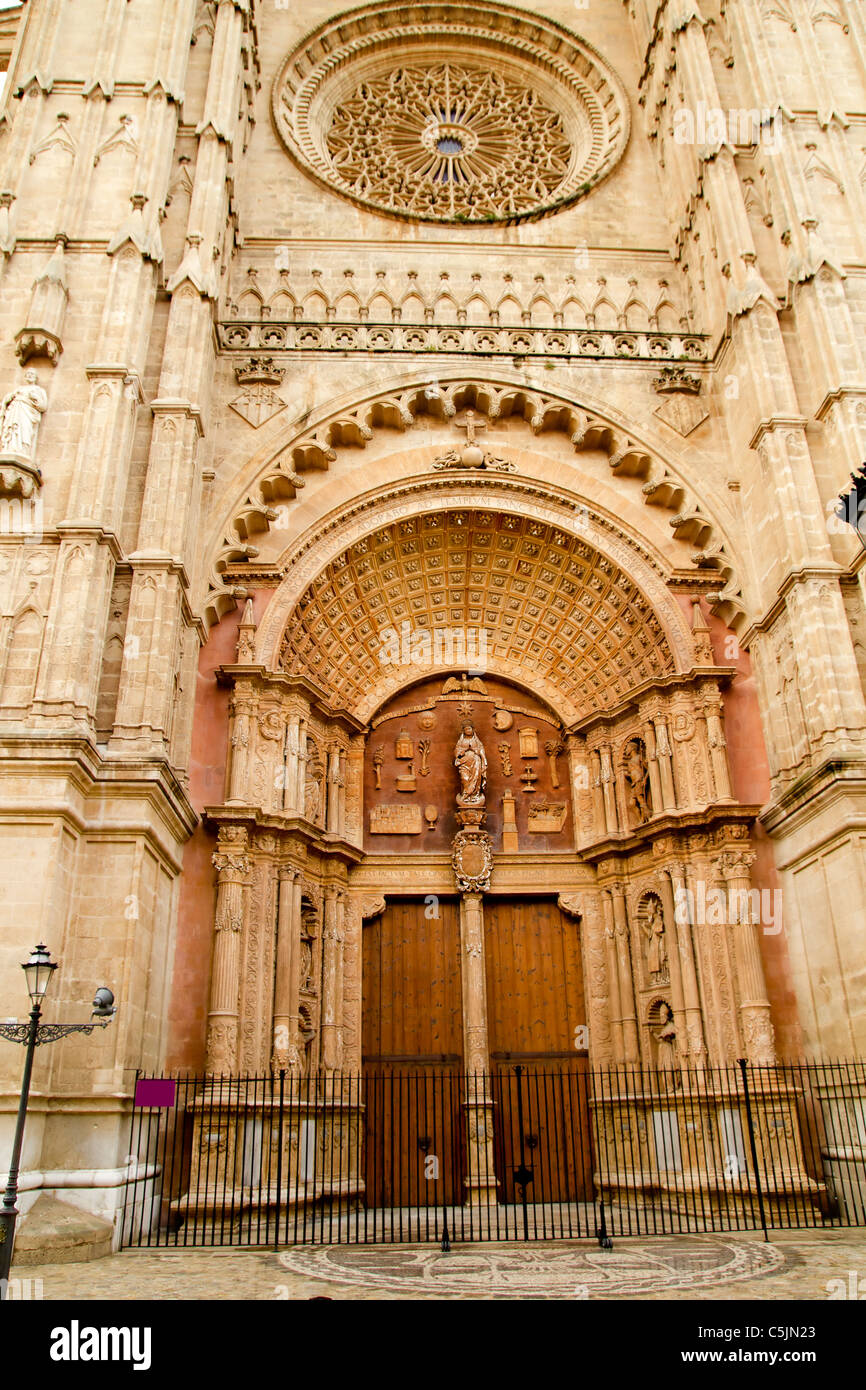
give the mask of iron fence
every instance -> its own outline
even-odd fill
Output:
[[[361,1074],[138,1078],[133,1116],[122,1241],[125,1246],[285,1246],[302,1243],[454,1242],[577,1238],[839,1226],[866,1225],[866,1062],[807,1063],[652,1071],[626,1067],[594,1069],[579,1058],[566,1065],[502,1064],[485,1073],[465,1073],[455,1066],[366,1068]]]

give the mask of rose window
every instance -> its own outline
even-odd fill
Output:
[[[455,224],[513,221],[552,213],[586,195],[617,163],[627,143],[629,123],[627,101],[617,78],[589,45],[552,22],[498,5],[430,5],[390,3],[349,13],[312,34],[284,63],[277,76],[272,97],[278,135],[301,166],[333,190],[372,210],[406,218]]]

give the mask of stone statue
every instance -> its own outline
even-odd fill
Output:
[[[463,725],[461,734],[455,747],[454,763],[458,770],[461,783],[461,790],[457,798],[458,806],[476,806],[483,805],[486,791],[487,759],[483,745],[472,724],[468,722]]]
[[[2,401],[2,421],[0,425],[0,454],[14,456],[28,460],[33,460],[38,430],[42,415],[47,408],[47,394],[39,384],[36,371],[31,368],[26,371],[24,384],[16,386]]]
[[[659,1028],[653,1033],[657,1043],[657,1057],[659,1070],[668,1071],[674,1070],[677,1064],[676,1055],[676,1029],[674,1024],[673,1013],[669,1004],[663,1002],[660,1009]]]
[[[623,763],[629,807],[635,819],[635,824],[643,824],[651,815],[649,776],[644,751],[639,740],[633,739],[626,746],[623,756]]]
[[[657,980],[666,976],[667,956],[665,925],[660,902],[653,897],[650,902],[648,915],[644,925],[644,930],[647,937],[647,965],[651,976]]]

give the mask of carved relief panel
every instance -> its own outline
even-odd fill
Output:
[[[535,697],[502,681],[459,674],[427,680],[398,695],[374,718],[366,749],[364,775],[364,845],[371,853],[449,851],[458,828],[456,799],[462,788],[460,769],[455,763],[455,751],[466,743],[465,727],[470,724],[485,753],[484,825],[493,837],[494,851],[542,852],[573,847],[573,813],[567,757],[557,719]]]

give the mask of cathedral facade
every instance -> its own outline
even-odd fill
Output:
[[[586,1057],[592,1066],[661,1069],[862,1055],[866,1041],[866,573],[863,546],[836,506],[866,452],[866,16],[859,0],[379,1],[348,10],[325,0],[30,0],[1,24],[8,68],[0,127],[0,511],[0,829],[4,875],[0,975],[4,1013],[23,1012],[20,962],[43,940],[61,962],[47,1017],[87,1017],[95,985],[115,990],[118,1016],[105,1032],[46,1048],[35,1071],[24,1170],[92,1175],[75,1200],[104,1215],[117,1195],[136,1073],[355,1075],[374,1063],[489,1071],[502,1059]],[[12,1136],[20,1055],[0,1053],[0,1134]]]

